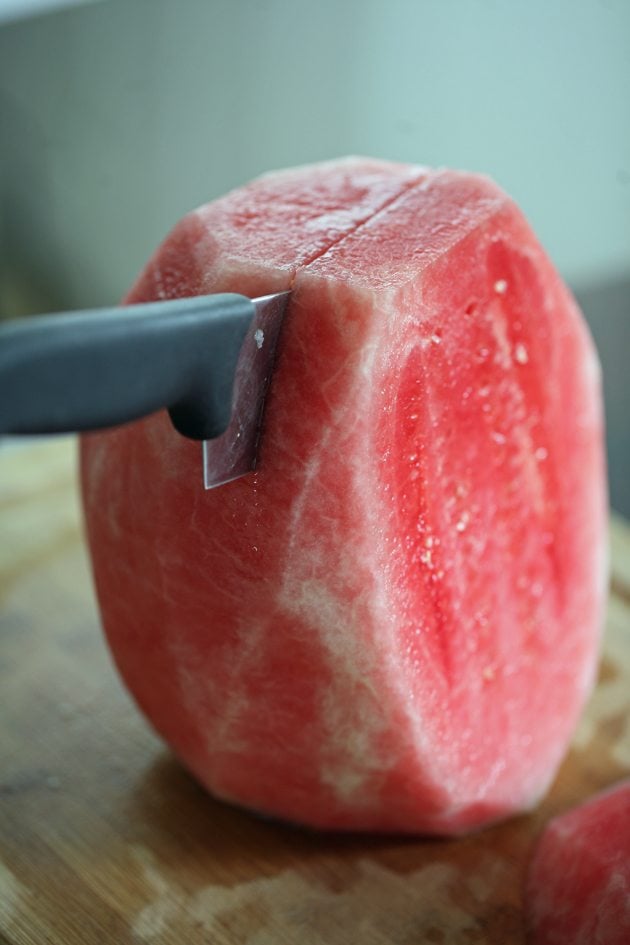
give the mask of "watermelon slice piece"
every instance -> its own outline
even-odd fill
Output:
[[[553,778],[594,678],[605,586],[605,495],[599,367],[593,346],[577,308],[515,204],[491,182],[481,176],[356,159],[279,172],[244,187],[186,217],[157,251],[129,296],[129,302],[227,290],[253,295],[292,288],[267,410],[258,472],[208,493],[200,487],[200,447],[175,434],[165,415],[82,439],[82,480],[87,530],[104,627],[118,668],[140,707],[186,765],[216,795],[272,815],[323,828],[459,833],[533,805]]]
[[[529,871],[527,885],[527,905],[533,945],[626,945],[630,940],[630,781],[626,781],[600,794],[549,823],[536,849]]]

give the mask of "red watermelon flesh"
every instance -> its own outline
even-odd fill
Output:
[[[565,750],[594,676],[605,581],[605,498],[599,369],[580,314],[516,206],[485,177],[357,160],[308,167],[263,178],[187,216],[156,253],[130,295],[129,301],[229,290],[255,295],[291,287],[292,293],[266,413],[258,472],[208,493],[200,487],[200,447],[174,433],[165,415],[82,440],[83,493],[89,542],[104,625],[119,670],[142,710],[189,768],[216,795],[273,815],[320,827],[456,833],[531,806],[547,787]]]
[[[630,782],[625,782],[598,795],[586,803],[551,821],[542,836],[531,864],[528,877],[527,902],[533,945],[627,945],[630,940]]]

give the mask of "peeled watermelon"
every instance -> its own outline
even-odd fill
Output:
[[[532,806],[546,789],[561,760],[594,678],[605,588],[605,489],[599,364],[577,307],[515,204],[486,177],[349,158],[268,175],[186,216],[159,248],[127,298],[131,302],[230,290],[253,296],[292,289],[265,418],[257,473],[206,493],[201,486],[200,446],[177,435],[165,415],[82,439],[82,480],[87,530],[104,626],[119,672],[144,713],[185,764],[213,794],[259,811],[322,828],[459,833]]]
[[[626,781],[598,795],[567,813],[552,820],[544,832],[535,853],[528,875],[527,903],[532,945],[627,945],[630,941],[630,781]]]

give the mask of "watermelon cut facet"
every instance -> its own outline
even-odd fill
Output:
[[[532,945],[627,945],[630,941],[630,782],[625,782],[596,796],[580,806],[551,821],[544,832],[535,852],[528,875],[527,902]]]
[[[605,585],[605,488],[599,367],[591,341],[576,306],[515,205],[492,182],[479,176],[356,159],[316,165],[264,177],[187,216],[157,251],[129,296],[131,302],[229,290],[253,296],[292,289],[265,418],[257,473],[206,493],[200,485],[200,446],[177,435],[165,415],[82,440],[82,477],[87,530],[104,627],[119,670],[140,707],[186,765],[216,795],[282,818],[325,828],[458,833],[531,806],[547,788],[564,752],[594,678]]]

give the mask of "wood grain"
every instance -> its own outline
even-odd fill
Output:
[[[600,682],[551,793],[537,811],[462,840],[448,841],[315,834],[266,821],[211,799],[181,768],[146,725],[117,680],[101,635],[81,533],[71,440],[58,440],[0,451],[0,943],[6,945],[83,945],[140,943],[242,945],[347,945],[412,945],[430,943],[522,945],[525,939],[520,892],[524,870],[536,835],[548,818],[628,773],[630,766],[630,531],[619,520],[612,523],[613,580]]]

